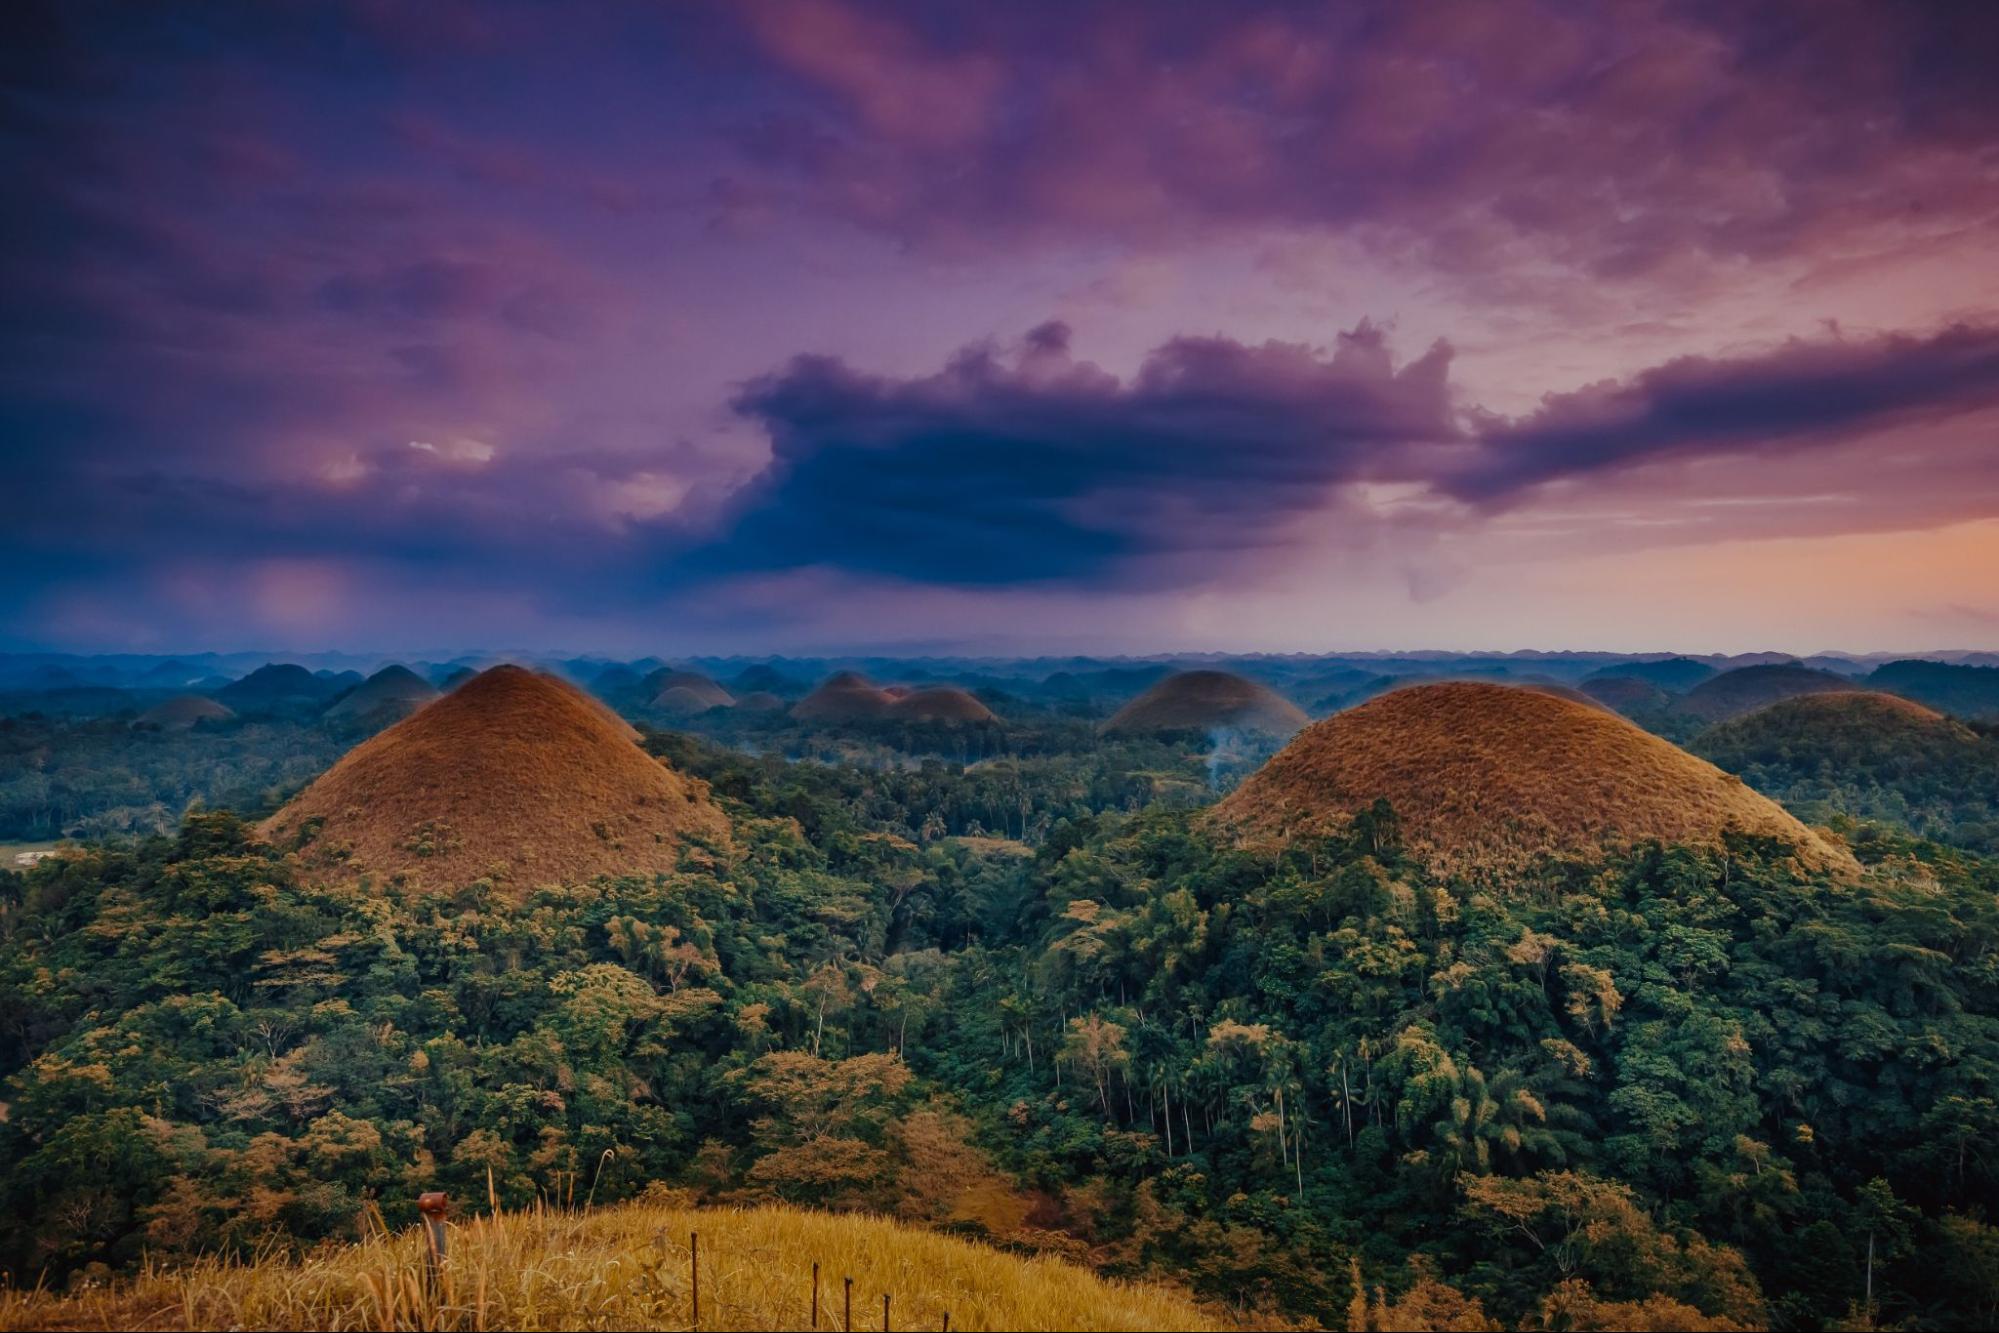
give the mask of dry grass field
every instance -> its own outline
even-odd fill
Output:
[[[950,1329],[1191,1330],[1231,1326],[1170,1289],[1109,1281],[1059,1259],[1023,1257],[881,1219],[783,1209],[701,1209],[636,1202],[582,1213],[527,1212],[472,1219],[451,1227],[442,1282],[429,1282],[424,1241],[415,1230],[253,1262],[205,1261],[63,1296],[34,1291],[0,1291],[0,1330],[132,1329],[497,1330],[693,1328],[691,1234],[700,1235],[700,1328],[718,1331],[810,1328],[814,1263],[819,1264],[819,1329],[843,1328],[845,1280],[852,1278],[852,1328],[882,1329],[885,1292],[892,1329]]]

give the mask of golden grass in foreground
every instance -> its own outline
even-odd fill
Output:
[[[64,1297],[42,1293],[0,1292],[0,1330],[268,1328],[309,1329],[689,1329],[689,1233],[700,1233],[701,1328],[719,1331],[807,1328],[813,1263],[820,1263],[820,1329],[841,1327],[842,1278],[853,1277],[853,1328],[881,1329],[883,1292],[890,1293],[893,1328],[938,1329],[948,1311],[951,1329],[1211,1329],[1225,1327],[1186,1298],[1163,1288],[1110,1281],[1057,1259],[1025,1258],[886,1220],[776,1208],[700,1209],[635,1203],[578,1214],[529,1212],[468,1221],[451,1227],[449,1269],[442,1301],[426,1295],[423,1242],[415,1231],[315,1251],[299,1259],[236,1263],[206,1260],[177,1271],[148,1272],[112,1287]]]

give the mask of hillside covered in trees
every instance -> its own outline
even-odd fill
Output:
[[[171,837],[78,850],[3,879],[0,1252],[17,1281],[127,1268],[139,1260],[354,1236],[365,1209],[405,1225],[420,1188],[508,1205],[669,1189],[691,1203],[776,1203],[883,1213],[1130,1276],[1168,1276],[1221,1306],[1340,1325],[1362,1285],[1381,1288],[1379,1325],[1454,1318],[1567,1326],[1977,1326],[1999,1302],[1993,1142],[1999,1119],[1999,869],[1877,825],[1848,826],[1862,872],[1803,871],[1779,844],[1636,848],[1585,864],[1549,860],[1507,878],[1434,874],[1404,851],[1393,808],[1377,806],[1338,835],[1246,850],[1152,792],[1023,761],[1004,770],[1030,838],[998,840],[991,765],[867,769],[784,762],[659,734],[650,742],[730,811],[731,845],[691,840],[672,873],[537,888],[520,900],[479,879],[443,892],[371,881],[316,887],[230,813],[197,813]]]

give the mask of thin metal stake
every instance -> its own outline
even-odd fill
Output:
[[[846,1333],[851,1333],[852,1327],[851,1292],[852,1282],[852,1277],[843,1278],[844,1286],[843,1322]]]
[[[883,1333],[889,1333],[890,1327],[890,1295],[885,1292],[882,1299],[883,1303],[883,1321],[882,1325]]]
[[[816,1260],[812,1265],[811,1320],[810,1327],[814,1330],[818,1329],[819,1306],[819,1275],[820,1265]]]
[[[448,1208],[448,1197],[445,1193],[432,1191],[421,1194],[416,1203],[424,1229],[427,1245],[426,1279],[434,1301],[443,1299],[443,1267],[446,1256],[447,1238],[444,1219]]]
[[[692,1279],[692,1312],[691,1327],[698,1330],[700,1318],[698,1250],[698,1232],[690,1232],[690,1263]]]

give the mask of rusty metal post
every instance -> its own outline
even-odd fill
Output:
[[[820,1265],[816,1260],[812,1265],[811,1313],[810,1328],[814,1330],[818,1329],[819,1305],[819,1283]]]
[[[851,1290],[853,1281],[850,1276],[843,1279],[844,1287],[843,1326],[846,1333],[851,1333],[852,1327]]]
[[[419,1194],[417,1205],[426,1241],[426,1285],[433,1301],[441,1301],[443,1297],[443,1267],[447,1254],[447,1237],[445,1219],[448,1208],[448,1197],[444,1192],[432,1191]]]
[[[699,1329],[700,1314],[698,1251],[698,1232],[690,1232],[690,1265],[691,1271],[692,1309],[691,1328]]]

